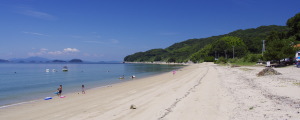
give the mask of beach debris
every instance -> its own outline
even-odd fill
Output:
[[[137,108],[133,103],[130,107],[130,109],[137,109]]]
[[[237,67],[241,67],[240,66],[236,65],[231,65],[231,68]]]
[[[240,70],[246,71],[250,71],[254,69],[246,68],[240,68]]]
[[[51,100],[53,98],[51,97],[45,97],[44,100]]]
[[[261,71],[257,74],[258,77],[262,76],[271,75],[281,75],[281,73],[277,72],[277,71],[270,67],[266,68]]]
[[[300,86],[300,82],[296,83],[292,83],[295,84],[293,85]]]

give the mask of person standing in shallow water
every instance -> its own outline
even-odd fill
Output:
[[[85,88],[83,84],[82,87],[82,94],[85,94]]]
[[[60,87],[58,89],[58,96],[60,97],[62,93],[62,85],[60,85]]]

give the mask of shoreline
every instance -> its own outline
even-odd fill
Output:
[[[274,68],[283,75],[257,77],[256,74],[265,67],[237,67],[233,68],[224,66],[220,66],[210,63],[202,63],[200,64],[195,64],[183,67],[174,76],[171,72],[151,76],[144,78],[111,85],[104,87],[86,90],[86,94],[76,93],[66,94],[66,98],[56,98],[46,101],[39,101],[6,108],[0,110],[0,119],[15,119],[50,120],[54,119],[63,120],[80,120],[84,119],[91,120],[96,120],[101,119],[110,120],[114,119],[121,120],[139,120],[143,119],[156,120],[166,120],[183,119],[196,120],[200,119],[211,120],[229,120],[252,119],[260,120],[271,119],[300,119],[300,93],[289,91],[300,91],[300,86],[295,83],[300,83],[300,80],[297,80],[300,69],[291,67],[285,68]],[[136,109],[130,109],[132,105]]]
[[[18,95],[19,94],[15,95],[7,92],[5,93],[8,93],[7,100],[5,94],[0,98],[4,101],[1,101],[0,109],[4,108],[21,104],[25,104],[25,103],[39,100],[43,100],[46,97],[52,97],[52,98],[56,97],[56,95],[52,93],[56,90],[56,87],[52,85],[49,87],[48,85],[46,89],[40,89],[32,91],[31,92],[29,96],[23,95],[25,97],[22,97],[22,94]],[[125,79],[119,80],[121,79],[118,79],[120,76],[116,74],[115,77],[115,78],[104,79],[100,78],[98,78],[102,80],[94,81],[87,81],[84,83],[82,84],[86,84],[88,86],[86,88],[87,90],[100,87],[104,87],[109,85],[116,84],[124,82],[130,81],[133,79],[129,78],[130,74],[125,74],[127,75]],[[76,86],[73,86],[77,83],[69,83],[68,86],[65,86],[65,88],[63,92],[63,94],[66,94],[75,93],[79,91],[81,92],[81,87],[80,88]],[[158,72],[152,71],[148,74],[149,73],[139,73],[135,74],[138,78],[139,79],[150,76],[162,74],[169,71]],[[38,74],[44,75],[44,71],[37,71],[41,73]],[[54,77],[54,73],[50,72],[51,73],[47,73],[47,75],[49,74]],[[19,98],[17,99],[9,99],[11,98]],[[55,71],[55,77],[58,73],[56,73]],[[112,72],[108,74],[115,74]],[[63,72],[59,72],[59,75],[62,73]],[[37,90],[43,90],[42,92]],[[63,85],[67,85],[68,84],[61,84]],[[102,81],[107,81],[105,82],[100,82]],[[82,83],[79,83],[80,85],[80,87]],[[53,87],[50,89],[48,88]],[[107,71],[103,72],[106,73],[106,72]],[[53,66],[56,67],[58,66]]]
[[[122,83],[136,80],[143,79],[154,76],[157,76],[163,74],[170,73],[168,72],[163,72],[161,73],[157,73],[153,75],[148,75],[140,77],[133,79],[125,79],[115,83],[105,85],[95,86],[87,89],[85,90],[90,90],[99,89],[112,86],[113,85],[122,84]],[[58,96],[54,95],[52,96],[45,96],[44,98],[32,99],[33,100],[26,100],[14,103],[8,104],[6,104],[0,105],[0,109],[6,108],[8,107],[20,105],[24,104],[31,103],[39,101],[44,101],[44,99],[46,97],[50,97],[55,98]],[[65,97],[66,96],[69,94],[81,93],[80,88],[79,91],[73,91],[64,93]],[[188,66],[185,65],[184,67],[180,68],[181,69]],[[134,63],[137,64],[144,64],[142,63]],[[134,64],[132,63],[126,63],[129,64]],[[175,64],[173,65],[177,65],[179,64]],[[166,64],[161,64],[164,65]]]
[[[166,62],[155,61],[153,62],[122,62],[125,64],[154,64],[169,65],[187,65],[196,64],[191,62],[183,63],[173,63],[175,62],[170,63]]]
[[[149,77],[156,76],[160,76],[158,75],[164,74],[171,73],[169,72],[162,72],[164,73],[160,73],[153,75],[149,75],[133,79],[129,80],[124,80],[119,82],[106,85],[98,86],[86,89],[84,90],[86,91],[93,90],[97,90],[103,88],[109,87],[120,84],[124,84],[123,83],[137,80],[141,79],[145,79]],[[4,109],[10,107],[16,106],[24,104],[37,102],[44,101],[44,98],[39,98],[41,99],[36,99],[25,101],[18,102],[16,103],[8,104],[0,105],[0,109]],[[73,92],[67,92],[63,94],[63,96],[67,96],[71,94],[81,94],[81,91],[76,91],[78,92],[71,91]],[[57,96],[55,95],[51,96],[44,96],[46,97],[57,98]],[[181,67],[180,69],[182,69]]]
[[[35,100],[22,102],[3,106],[0,107],[0,118],[2,117],[1,113],[3,113],[2,111],[18,109],[26,109],[26,107],[31,106],[38,106],[41,104],[48,103],[52,101],[57,103],[57,102],[72,98],[77,97],[82,97],[86,95],[91,95],[98,91],[106,90],[112,88],[113,88],[116,86],[120,87],[121,86],[125,86],[128,84],[132,84],[132,83],[144,81],[148,79],[156,78],[162,76],[172,76],[172,72],[170,71],[171,72],[166,72],[154,75],[146,76],[147,77],[138,78],[131,80],[126,80],[125,82],[121,82],[103,86],[96,87],[88,89],[86,89],[86,94],[81,94],[81,91],[64,94],[63,95],[67,97],[63,98],[59,98],[56,96],[50,96],[54,99],[48,100],[43,100],[43,98]],[[180,71],[183,69],[190,66],[185,66],[181,68],[176,70]]]

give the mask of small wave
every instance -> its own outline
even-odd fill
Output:
[[[37,101],[39,100],[35,100],[31,101],[23,102],[12,104],[1,106],[0,105],[0,109],[6,108],[10,107],[24,104],[28,103],[32,103]]]

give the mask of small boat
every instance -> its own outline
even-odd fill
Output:
[[[62,70],[63,72],[67,72],[68,70],[67,66],[64,66]]]

